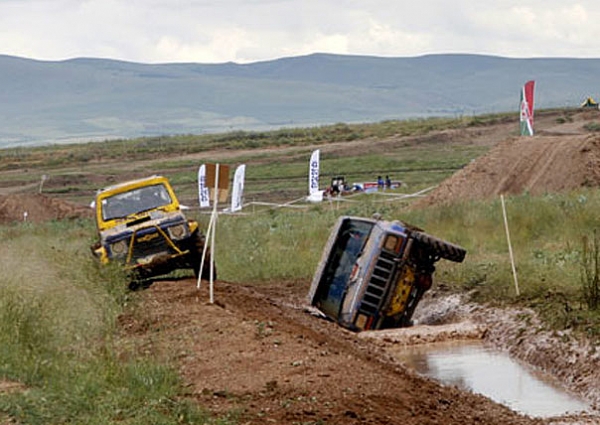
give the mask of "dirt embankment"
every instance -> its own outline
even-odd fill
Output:
[[[419,208],[459,200],[489,199],[503,194],[517,194],[528,192],[534,195],[566,191],[584,187],[600,187],[600,135],[568,135],[566,136],[540,136],[511,138],[500,143],[487,154],[477,159],[442,183],[426,197],[416,203]]]
[[[46,221],[80,218],[93,216],[93,210],[88,208],[42,194],[12,194],[10,195],[0,195],[0,224],[6,224],[15,222],[26,221],[37,223]]]

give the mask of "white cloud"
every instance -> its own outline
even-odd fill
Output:
[[[600,35],[600,2],[581,0],[574,3],[552,0],[498,0],[492,3],[473,0],[400,2],[385,0],[0,0],[0,53],[41,59],[56,60],[74,57],[106,57],[143,62],[248,62],[318,52],[388,56],[412,56],[429,53],[457,52],[494,54],[514,57],[550,56],[598,57],[597,41]]]

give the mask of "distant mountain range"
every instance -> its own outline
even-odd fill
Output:
[[[535,108],[566,107],[578,106],[586,97],[600,94],[600,59],[545,58],[517,59],[481,55],[447,54],[394,58],[314,54],[247,64],[199,64],[195,63],[145,64],[103,59],[76,59],[52,62],[0,55],[0,147],[176,134],[195,134],[247,130],[264,130],[285,127],[299,127],[337,123],[369,122],[420,117],[473,115],[485,113],[518,111],[520,89],[527,80],[536,80]]]

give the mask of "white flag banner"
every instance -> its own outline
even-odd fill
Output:
[[[309,196],[314,194],[319,191],[319,171],[320,153],[319,148],[312,153],[310,160],[309,167]]]
[[[234,176],[232,192],[231,205],[231,212],[239,211],[242,209],[243,197],[244,182],[245,174],[245,164],[243,164],[238,166],[235,172]]]
[[[210,200],[209,189],[206,185],[206,167],[204,163],[199,167],[198,174],[198,186],[199,200],[200,208],[205,208],[210,206]]]
[[[309,164],[309,192],[308,201],[313,202],[321,202],[323,198],[323,191],[319,191],[319,178],[320,156],[320,150],[318,149],[312,152]]]

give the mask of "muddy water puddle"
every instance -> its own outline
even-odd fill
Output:
[[[513,360],[508,354],[497,351],[479,342],[430,344],[405,348],[393,348],[393,354],[407,366],[424,375],[448,385],[452,385],[481,394],[516,411],[529,416],[545,418],[571,413],[580,413],[588,410],[588,404],[564,391],[553,379],[533,371]]]

